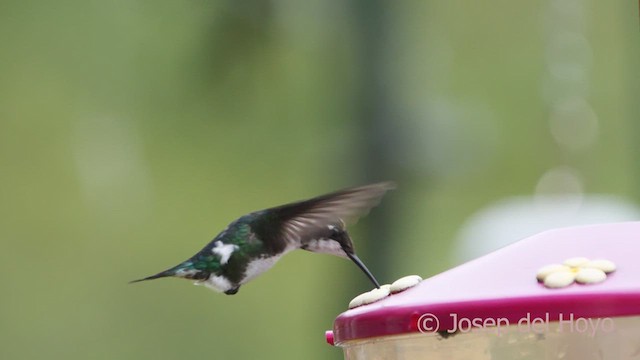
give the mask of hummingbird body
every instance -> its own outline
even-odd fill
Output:
[[[151,276],[133,282],[173,276],[193,280],[210,288],[229,295],[237,293],[241,286],[270,268],[285,254],[296,249],[329,254],[351,259],[360,267],[374,284],[379,287],[378,282],[356,255],[352,241],[346,230],[346,224],[354,222],[378,204],[384,194],[395,187],[391,181],[359,187],[346,189],[307,200],[258,211],[245,215],[234,221],[201,250],[189,259],[172,268]]]

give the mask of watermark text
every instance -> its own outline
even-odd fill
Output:
[[[499,336],[515,329],[516,332],[541,333],[553,331],[563,333],[579,333],[594,337],[600,333],[612,333],[615,329],[613,318],[592,318],[576,316],[571,313],[567,314],[559,313],[557,319],[551,320],[549,313],[539,316],[535,316],[528,313],[516,321],[511,321],[505,317],[492,318],[488,317],[477,317],[473,318],[461,316],[455,313],[449,314],[447,319],[439,319],[435,314],[425,313],[419,317],[417,325],[419,332],[426,333],[444,332],[449,334],[460,333],[466,333],[472,331],[486,331],[495,333]],[[440,329],[441,320],[452,326],[445,330]]]

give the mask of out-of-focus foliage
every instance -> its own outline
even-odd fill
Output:
[[[324,344],[323,335],[351,298],[370,285],[355,266],[342,259],[302,252],[289,254],[274,269],[242,288],[237,296],[223,296],[175,279],[127,286],[129,280],[159,271],[192,255],[235,218],[247,212],[371,180],[396,179],[400,186],[377,209],[391,220],[389,253],[380,255],[368,240],[366,219],[353,228],[356,246],[378,262],[369,266],[390,269],[380,276],[385,283],[410,272],[428,276],[450,267],[452,242],[465,219],[488,203],[509,195],[533,193],[539,179],[547,170],[562,165],[578,169],[586,192],[612,193],[629,198],[637,197],[638,71],[639,45],[635,2],[540,1],[536,2],[326,1],[70,1],[40,2],[1,0],[0,5],[0,269],[0,359],[155,359],[222,358],[339,359],[341,352]],[[574,96],[595,123],[595,133],[587,133],[587,145],[565,149],[549,126],[557,99]],[[385,168],[373,177],[362,163],[377,164],[368,151],[370,131],[364,109],[383,103],[390,110],[384,124]],[[384,97],[362,96],[372,71]],[[362,42],[376,28],[381,41]]]

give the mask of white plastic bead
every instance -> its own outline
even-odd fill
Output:
[[[545,277],[544,282],[544,286],[551,288],[560,288],[565,287],[571,285],[575,281],[576,275],[574,272],[568,271],[561,271],[552,273]]]
[[[579,267],[589,262],[589,259],[584,257],[573,257],[575,258],[570,258],[564,261],[564,265],[571,267]]]
[[[595,268],[583,268],[578,271],[575,278],[577,282],[585,284],[591,284],[598,283],[604,281],[607,277],[606,273],[602,270]]]
[[[364,293],[357,296],[351,300],[348,307],[351,309],[362,305],[365,303],[363,303],[365,296],[368,293]]]
[[[362,295],[366,295],[364,296],[362,301],[363,305],[370,304],[386,297],[390,294],[389,288],[385,287],[382,287],[378,289],[374,289]]]
[[[597,260],[595,260],[591,261],[584,265],[583,266],[583,267],[588,268],[594,268],[599,269],[606,273],[610,273],[616,270],[616,265],[612,261],[601,259]]]
[[[543,281],[549,274],[561,271],[570,271],[570,268],[568,266],[559,264],[551,264],[553,265],[548,265],[543,267],[539,269],[536,275],[536,277],[539,281]]]
[[[390,292],[395,293],[403,291],[416,285],[422,281],[421,277],[417,275],[409,275],[411,276],[406,276],[399,279],[393,282],[390,286]]]
[[[349,304],[349,309],[364,305],[369,304],[376,301],[381,299],[389,295],[391,285],[387,284],[381,286],[379,289],[374,289],[368,292],[360,294],[351,300]]]

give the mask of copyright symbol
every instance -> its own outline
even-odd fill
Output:
[[[421,333],[432,333],[437,332],[439,326],[439,322],[438,318],[434,315],[430,313],[425,313],[419,317],[417,325],[418,329]]]

